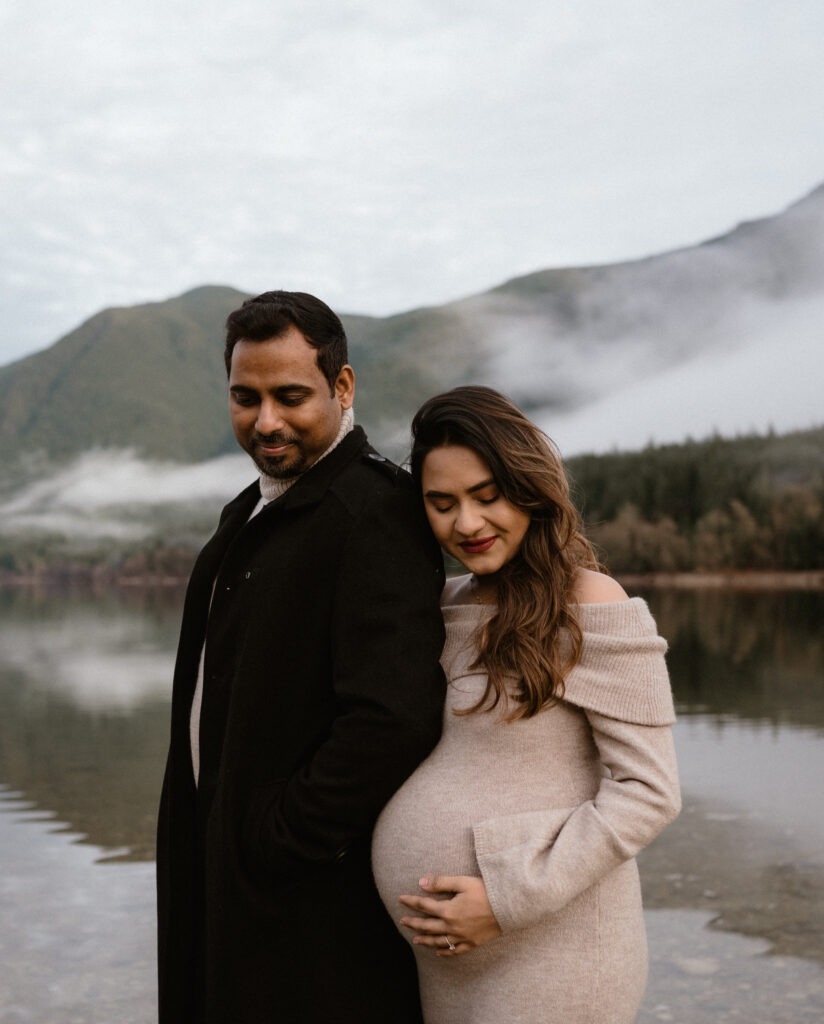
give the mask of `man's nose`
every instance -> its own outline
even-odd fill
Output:
[[[258,433],[262,435],[267,435],[281,431],[285,425],[279,408],[277,404],[271,401],[262,401],[259,407],[255,426]]]
[[[479,510],[471,501],[460,505],[456,522],[456,530],[464,536],[469,537],[478,532],[484,526],[484,519]]]

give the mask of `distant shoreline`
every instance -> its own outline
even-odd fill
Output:
[[[616,578],[625,588],[695,590],[699,589],[757,591],[780,590],[824,590],[824,570],[790,571],[747,570],[728,571],[630,574],[616,573]],[[89,570],[73,572],[64,570],[46,571],[20,576],[7,573],[0,575],[0,589],[39,587],[51,590],[129,588],[172,588],[185,586],[189,575],[163,574],[121,574]]]
[[[616,578],[626,587],[658,589],[724,589],[747,590],[824,590],[824,570],[794,571],[750,570],[722,570],[713,572],[652,573],[642,574],[616,574]]]

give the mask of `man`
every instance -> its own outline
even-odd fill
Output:
[[[369,870],[369,833],[382,806],[437,742],[445,687],[438,661],[444,636],[438,602],[444,573],[409,477],[378,455],[352,420],[354,380],[342,324],[325,304],[308,294],[274,291],[247,301],[227,319],[226,357],[233,433],[260,470],[260,478],[224,508],[217,531],[198,557],[187,591],[174,681],[171,743],[161,803],[158,842],[160,1024],[393,1024],[420,1020],[414,959],[380,903]]]

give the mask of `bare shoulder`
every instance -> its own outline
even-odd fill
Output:
[[[579,604],[609,603],[628,600],[628,596],[621,585],[614,579],[602,573],[579,567],[573,580],[572,599]]]
[[[470,589],[470,585],[472,578],[472,574],[465,574],[460,576],[448,578],[442,591],[441,602],[441,606],[461,605],[459,604],[471,603]]]

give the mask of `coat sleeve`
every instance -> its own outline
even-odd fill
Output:
[[[680,811],[680,797],[672,733],[669,725],[644,725],[615,719],[591,710],[585,710],[601,762],[609,774],[604,777],[594,798],[575,807],[531,811],[487,820],[474,827],[476,854],[493,911],[503,931],[530,926],[546,915],[557,911],[649,843]]]
[[[268,867],[323,862],[344,856],[351,843],[367,839],[382,807],[436,744],[440,735],[445,683],[439,660],[445,635],[439,601],[443,583],[443,564],[408,477],[401,473],[393,483],[385,481],[355,519],[344,547],[335,593],[331,636],[336,714],[326,738],[300,770],[278,788],[259,794],[250,816],[250,839]]]

